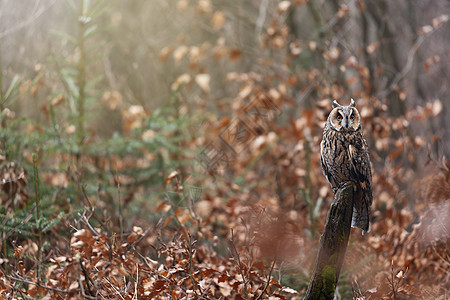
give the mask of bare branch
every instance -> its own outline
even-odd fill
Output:
[[[56,0],[52,0],[47,6],[45,6],[38,10],[34,9],[34,13],[24,21],[17,24],[2,32],[0,32],[0,39],[10,34],[20,30],[27,26],[31,24],[36,20],[44,13],[52,7],[56,2]],[[40,1],[36,1],[35,5],[35,9],[38,6]]]

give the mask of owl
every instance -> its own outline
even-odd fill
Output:
[[[339,187],[346,183],[352,183],[356,188],[357,195],[354,199],[352,221],[352,227],[361,228],[363,235],[370,230],[369,216],[372,203],[372,179],[370,162],[367,144],[363,136],[361,125],[361,120],[359,112],[355,107],[355,102],[352,98],[349,106],[339,105],[335,99],[332,104],[333,108],[328,117],[323,133],[323,138],[321,144],[321,166],[324,174],[331,186],[335,194]]]

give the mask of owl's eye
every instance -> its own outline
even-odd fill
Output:
[[[355,118],[354,114],[351,114],[350,119],[352,120],[356,119]]]
[[[340,121],[342,120],[342,116],[339,114],[338,113],[337,120]]]

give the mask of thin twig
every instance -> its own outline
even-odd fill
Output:
[[[384,90],[379,93],[379,98],[384,98],[396,88],[398,84],[409,72],[413,66],[413,63],[416,53],[426,38],[430,36],[440,28],[446,22],[442,22],[442,23],[431,31],[427,33],[423,34],[418,37],[413,45],[409,51],[407,57],[407,61],[405,65],[401,71],[397,73],[395,77],[392,81],[388,88]]]
[[[197,284],[194,277],[193,276],[192,269],[193,253],[195,252],[195,248],[194,250],[193,247],[197,241],[198,240],[194,240],[192,243],[192,237],[190,233],[189,234],[188,232],[187,237],[189,256],[189,275],[191,282],[193,286],[193,290],[196,296],[196,298],[199,298],[199,296],[197,292],[197,289],[201,292],[199,293],[203,293],[201,289]]]
[[[111,282],[106,276],[105,278],[106,282],[110,283],[109,284],[116,293],[116,295],[118,295],[122,300],[126,300],[125,299],[120,292]]]
[[[96,237],[99,237],[100,235],[91,225],[85,215],[86,210],[85,212],[84,210],[83,215],[78,214],[81,218],[81,220],[89,229]],[[109,250],[109,259],[111,262],[112,258],[112,247],[110,243],[111,242],[104,242],[108,248]],[[107,237],[108,241],[110,241],[109,238],[110,237]]]
[[[40,206],[39,183],[39,175],[37,165],[38,161],[38,157],[37,153],[33,153],[32,157],[33,163],[34,177],[35,185],[35,192],[36,214],[36,221],[38,233],[38,253],[37,262],[38,260],[37,266],[36,273],[38,281],[40,280],[40,275],[41,277],[40,271],[42,259],[42,223],[40,211]]]
[[[16,32],[29,25],[39,18],[39,17],[53,6],[56,2],[56,0],[54,0],[51,2],[46,6],[38,10],[34,9],[33,13],[29,18],[24,21],[17,24],[9,28],[2,32],[0,32],[0,39],[4,37],[9,34]]]
[[[248,295],[248,284],[247,279],[243,271],[242,265],[241,263],[240,256],[235,246],[234,241],[234,232],[232,228],[231,230],[231,234],[232,236],[230,242],[232,247],[231,249],[231,253],[233,257],[237,262],[238,267],[243,280],[244,285],[244,289],[245,289],[244,293],[247,299],[249,298]],[[236,259],[235,257],[236,255]]]
[[[15,232],[19,231],[21,227],[27,223],[33,216],[32,212],[35,208],[35,204],[33,204],[28,211],[28,215],[26,219],[22,220],[15,228],[13,228],[6,233],[6,236],[3,237],[3,241],[5,241]],[[2,226],[4,226],[4,225],[8,219],[9,218],[5,218],[3,223]]]
[[[115,180],[117,183],[118,202],[119,216],[119,227],[120,237],[120,241],[122,244],[123,232],[123,213],[122,200],[120,192],[120,185],[118,177],[117,180]]]
[[[87,271],[83,265],[81,258],[80,257],[79,264],[80,262],[80,267],[82,271],[85,278],[86,283],[89,295],[94,296],[95,296],[96,293],[97,295],[96,291],[91,291],[90,284],[91,283],[95,288],[95,283],[92,278],[91,278],[87,272]],[[80,283],[81,285],[81,280]]]
[[[124,249],[123,254],[127,253],[130,249],[135,247],[138,244],[152,232],[152,228],[149,227],[144,233],[144,234],[140,236],[137,240],[133,242],[128,244],[126,248]]]
[[[68,292],[57,288],[51,287],[35,282],[30,281],[25,279],[15,277],[8,275],[5,274],[5,275],[8,279],[23,283],[36,285],[38,287],[50,290],[64,294],[68,294]]]
[[[89,222],[84,213],[85,213],[84,211],[83,215],[79,215],[81,218],[81,220],[96,237],[97,237],[101,236],[99,234],[92,226]]]
[[[269,1],[267,0],[262,0],[259,7],[259,13],[258,17],[256,21],[256,35],[261,41],[262,39],[261,34],[266,19],[268,4],[269,6]]]
[[[271,266],[270,272],[269,272],[266,284],[263,290],[260,295],[255,299],[257,300],[262,299],[263,294],[265,293],[267,289],[270,284],[271,275],[274,268],[274,267],[276,260],[277,259],[274,259]]]
[[[138,290],[139,274],[139,265],[140,264],[136,263],[136,277],[134,293],[132,300],[136,299],[137,300],[138,298]]]

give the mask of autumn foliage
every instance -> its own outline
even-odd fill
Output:
[[[364,236],[353,228],[336,293],[345,299],[446,299],[450,283],[450,165],[445,156],[449,154],[448,90],[425,88],[426,83],[439,85],[449,66],[436,48],[422,48],[434,37],[438,43],[448,41],[442,31],[448,30],[448,15],[436,14],[414,28],[398,49],[393,40],[403,36],[401,20],[382,17],[399,7],[386,1],[326,1],[329,5],[320,8],[319,1],[265,1],[241,4],[218,4],[213,1],[160,1],[140,7],[112,1],[85,1],[69,5],[76,31],[56,35],[64,41],[53,46],[58,59],[26,65],[27,75],[16,76],[5,68],[1,93],[0,172],[0,298],[11,299],[217,299],[301,299],[307,289],[333,193],[321,172],[319,157],[322,130],[334,98],[345,104],[352,96],[357,102],[372,161],[374,196],[370,233]],[[172,38],[142,39],[151,24]],[[168,8],[173,22],[165,26],[143,17],[144,11],[166,19]],[[16,103],[37,103],[38,110],[31,110]],[[3,65],[16,62],[11,56],[1,56]],[[407,58],[397,54],[406,48]],[[62,3],[54,8],[68,10]]]

